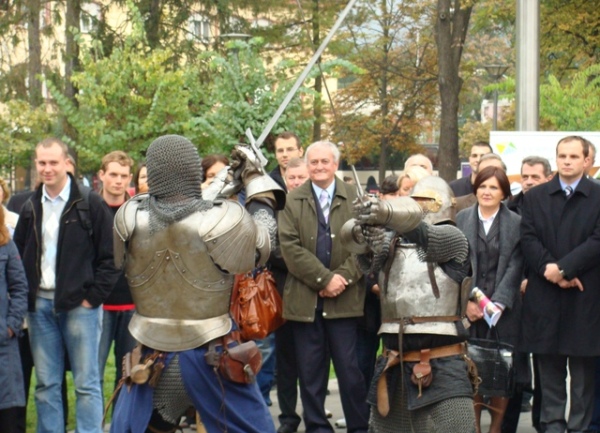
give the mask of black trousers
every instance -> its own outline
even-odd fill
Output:
[[[537,356],[540,375],[542,396],[541,419],[547,433],[562,433],[566,430],[573,433],[580,433],[587,430],[592,418],[594,402],[595,357],[579,357],[559,355],[543,355]],[[567,365],[570,376],[570,408],[568,418],[564,419],[567,400]]]
[[[275,331],[275,346],[276,360],[277,382],[277,394],[280,410],[279,421],[281,425],[289,425],[293,430],[297,430],[301,420],[300,416],[296,413],[296,409],[298,394],[298,371],[293,330],[291,325],[288,321]]]
[[[324,406],[329,376],[329,361],[328,352],[331,357],[338,380],[340,395],[348,433],[366,433],[368,428],[368,418],[369,410],[366,400],[366,387],[363,375],[359,368],[356,351],[357,331],[357,318],[324,319],[322,312],[317,311],[314,322],[310,323],[290,321],[293,330],[296,347],[301,397],[304,410],[303,415],[307,433],[332,433],[333,429],[326,416]]]

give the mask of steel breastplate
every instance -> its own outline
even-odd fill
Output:
[[[196,213],[151,235],[148,220],[148,212],[137,211],[135,230],[129,240],[128,251],[125,269],[128,282],[136,307],[136,312],[129,325],[129,330],[138,341],[151,348],[168,351],[185,350],[199,346],[230,331],[232,324],[229,315],[229,304],[234,276],[221,271],[214,263],[199,232],[207,217],[202,213]]]
[[[388,333],[398,333],[401,329],[400,320],[413,317],[453,316],[457,314],[459,299],[459,284],[446,275],[440,267],[436,265],[434,273],[440,295],[439,299],[435,297],[429,275],[427,264],[419,259],[417,249],[414,244],[399,244],[396,249],[394,258],[389,273],[387,290],[381,294],[382,322],[379,332]],[[448,335],[457,335],[456,326],[450,322],[431,321],[431,322],[402,325],[403,332],[409,334],[422,333]],[[383,288],[385,275],[381,272],[379,276],[379,286]]]

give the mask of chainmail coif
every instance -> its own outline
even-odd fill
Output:
[[[176,135],[167,135],[158,138],[151,144],[146,153],[149,194],[148,200],[142,203],[142,207],[149,209],[149,216],[150,232],[156,232],[171,224],[181,220],[195,212],[212,208],[213,203],[202,199],[201,190],[202,177],[201,160],[196,149],[192,143],[184,137]]]

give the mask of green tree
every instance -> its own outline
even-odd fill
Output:
[[[335,100],[338,114],[334,119],[335,138],[344,142],[347,157],[352,163],[367,155],[377,155],[380,183],[389,167],[391,153],[395,151],[409,154],[418,150],[417,144],[423,122],[432,118],[437,101],[435,69],[435,46],[432,33],[423,24],[420,17],[426,12],[422,4],[385,0],[367,0],[359,3],[352,20],[348,22],[346,38],[351,46],[346,57],[361,69],[344,78],[349,84],[337,92]]]
[[[541,98],[540,117],[549,122],[554,130],[563,131],[595,131],[600,130],[600,63],[579,71],[575,74],[570,82],[562,84],[556,76],[550,75],[545,83],[541,86],[540,93]]]
[[[203,141],[213,151],[225,148],[230,148],[241,141],[246,141],[245,132],[247,128],[251,129],[255,138],[258,137],[285,97],[294,81],[294,77],[289,77],[287,70],[294,65],[292,61],[285,60],[271,68],[267,69],[264,62],[258,54],[264,43],[259,37],[248,42],[234,41],[227,44],[227,52],[225,57],[213,52],[206,53],[203,57],[210,59],[210,72],[213,77],[208,98],[207,105],[215,108],[193,119],[199,123],[205,125]],[[294,131],[300,138],[306,138],[314,119],[302,102],[309,101],[316,95],[307,88],[302,87],[273,128],[271,137],[285,130]],[[272,139],[268,137],[265,147],[270,148]]]
[[[284,65],[268,73],[258,54],[262,45],[260,40],[254,40],[249,43],[232,42],[226,54],[208,51],[189,61],[174,62],[175,55],[171,49],[150,49],[145,43],[145,33],[140,15],[135,16],[132,31],[122,47],[115,47],[109,57],[103,57],[102,48],[97,41],[89,46],[82,45],[81,71],[73,74],[72,81],[75,86],[86,90],[77,95],[76,105],[52,83],[48,85],[61,113],[74,128],[76,139],[64,137],[80,157],[79,164],[84,171],[95,171],[103,155],[115,149],[122,149],[135,158],[140,158],[151,141],[161,135],[175,133],[187,136],[204,152],[227,152],[243,138],[245,129],[250,127],[257,136],[280,102],[289,87]],[[304,113],[298,96],[276,126],[274,132],[281,128],[305,131],[312,119]]]
[[[0,169],[8,174],[10,178],[15,167],[29,167],[35,146],[41,139],[45,138],[50,131],[53,120],[53,116],[43,107],[31,107],[27,101],[15,99],[6,103],[5,110],[0,112],[0,141],[2,144],[2,150],[0,153]]]

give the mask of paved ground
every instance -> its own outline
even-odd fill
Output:
[[[337,384],[337,380],[330,380],[329,385],[330,394],[326,400],[326,408],[332,412],[331,424],[333,425],[336,420],[343,417],[343,413],[339,396],[339,392]],[[519,433],[536,433],[534,428],[531,425],[531,412],[526,413],[522,413],[520,419],[519,427],[517,431]],[[279,409],[275,390],[272,390],[271,397],[273,404],[270,408],[270,411],[276,427],[280,426],[279,425],[277,417],[279,413]],[[488,413],[486,410],[482,417],[482,431],[486,433],[489,426],[490,417]],[[189,429],[184,429],[184,433],[190,433],[195,432],[195,430]],[[304,426],[302,423],[298,431],[300,433],[304,432]],[[334,427],[335,431],[341,433],[347,431],[344,429],[338,429]],[[299,402],[298,407],[298,413],[301,413],[301,406]],[[460,433],[458,432],[447,432],[450,433]]]

